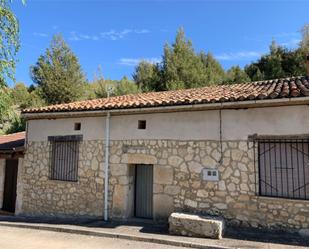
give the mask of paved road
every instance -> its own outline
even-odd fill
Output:
[[[44,231],[20,228],[0,227],[0,248],[3,249],[119,249],[117,248],[124,249],[168,249],[180,249],[180,247],[176,247],[157,244],[117,239],[90,236],[56,232]]]

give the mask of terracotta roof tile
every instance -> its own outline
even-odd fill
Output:
[[[249,83],[228,85],[221,85],[190,89],[172,91],[158,92],[143,93],[132,95],[128,95],[106,98],[82,101],[65,104],[54,105],[38,108],[32,108],[24,110],[23,113],[63,112],[68,111],[78,111],[95,110],[114,109],[152,107],[206,103],[229,102],[251,100],[273,99],[280,98],[292,98],[309,96],[309,78],[304,76],[281,79],[268,80]]]
[[[15,148],[19,147],[23,147],[24,146],[25,136],[25,132],[19,132],[14,134],[4,135],[0,136],[0,150],[12,150]]]

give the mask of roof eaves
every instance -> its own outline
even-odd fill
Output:
[[[164,106],[148,107],[123,108],[113,109],[90,110],[80,111],[82,110],[70,111],[44,112],[36,113],[23,113],[22,115],[26,120],[37,119],[52,119],[57,118],[80,117],[105,116],[107,112],[112,113],[116,115],[124,115],[140,113],[173,112],[186,111],[203,110],[226,109],[254,108],[262,107],[281,106],[294,105],[309,104],[309,97],[300,97],[296,98],[288,98],[272,99],[254,100],[250,100],[227,102],[208,103],[200,104],[171,105]]]

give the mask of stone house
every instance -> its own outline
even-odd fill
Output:
[[[23,158],[25,136],[25,132],[21,132],[13,134],[0,136],[0,210],[6,212],[14,213],[16,210],[17,214],[20,210],[21,204],[20,202],[21,198],[16,201],[17,192],[20,197],[21,195],[21,185],[22,181],[21,178]]]
[[[128,219],[132,217],[150,218],[156,221],[165,220],[174,211],[219,215],[225,217],[226,221],[234,225],[294,229],[309,228],[309,97],[309,77],[292,77],[288,78],[242,84],[206,87],[195,89],[139,94],[76,102],[24,110],[23,115],[27,122],[26,137],[26,146],[22,169],[22,190],[20,196],[21,208],[19,213],[27,215],[38,215],[92,217],[111,219]]]

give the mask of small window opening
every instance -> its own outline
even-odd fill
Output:
[[[146,120],[139,120],[138,123],[138,129],[146,129]]]
[[[74,126],[74,130],[81,130],[81,123],[75,123]]]

